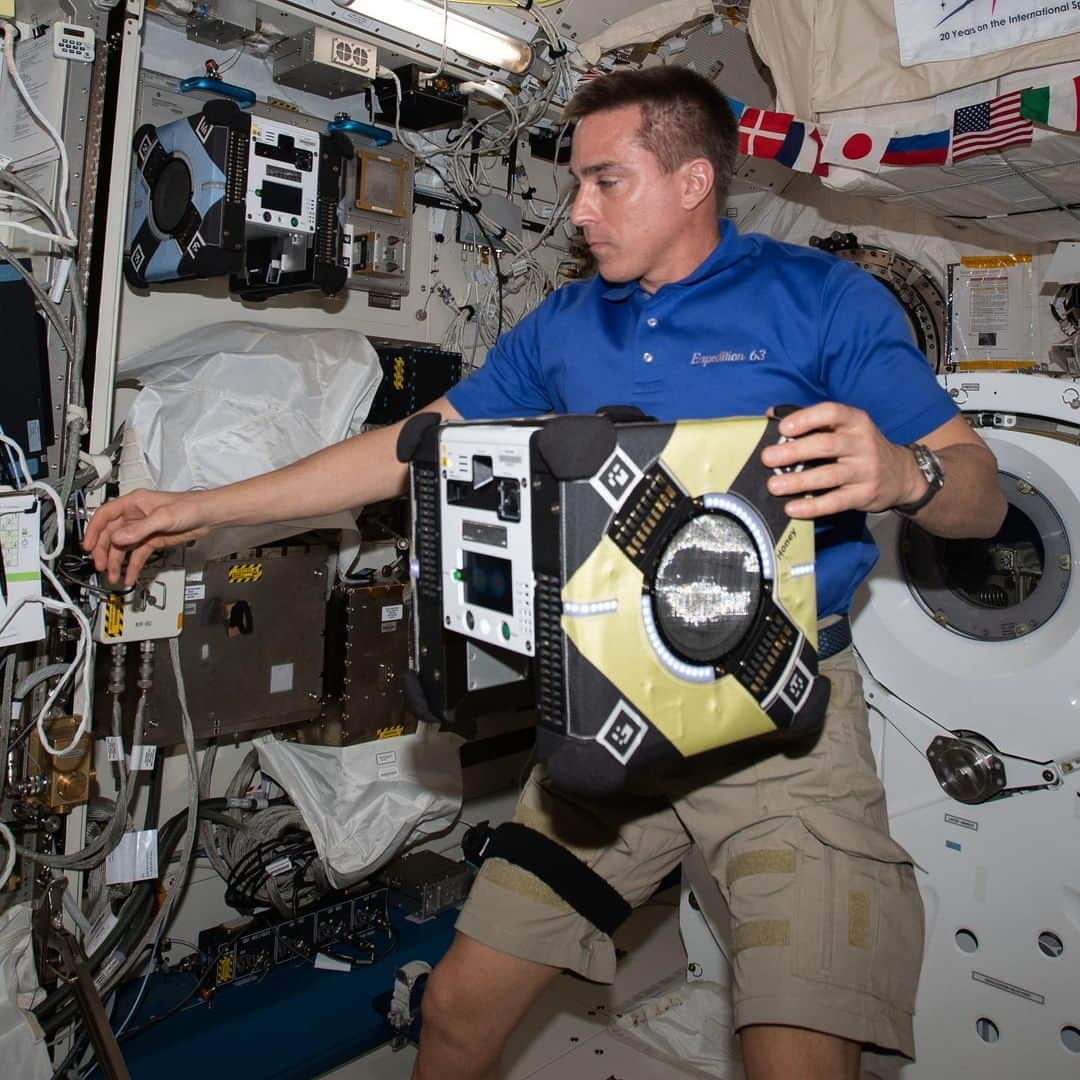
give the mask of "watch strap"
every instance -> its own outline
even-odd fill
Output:
[[[911,503],[893,506],[894,511],[905,516],[911,516],[925,507],[940,490],[944,482],[944,471],[939,458],[932,450],[920,443],[912,443],[907,446],[914,456],[917,467],[927,482],[927,489],[919,499]]]

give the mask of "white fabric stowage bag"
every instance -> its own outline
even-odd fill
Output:
[[[31,912],[28,905],[20,904],[10,908],[0,916],[0,1071],[3,1075],[20,1080],[48,1080],[54,1074],[42,1031],[29,1010],[42,999],[34,964],[31,933]]]
[[[420,723],[416,733],[344,747],[313,746],[279,741],[268,735],[254,741],[262,770],[284,788],[307,824],[332,886],[339,888],[355,883],[381,867],[413,838],[451,827],[460,812],[462,800],[462,776],[459,756],[460,736],[438,731],[436,724]]]
[[[354,330],[278,328],[243,321],[205,326],[123,362],[123,376],[136,378],[142,387],[127,416],[150,485],[165,490],[210,489],[279,468],[361,431],[382,376],[377,352],[364,335]],[[198,543],[198,554],[207,559],[271,541],[301,530],[293,523],[218,532]],[[354,523],[346,514],[298,523],[303,527],[350,527]]]

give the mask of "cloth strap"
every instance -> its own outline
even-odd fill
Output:
[[[850,620],[845,614],[838,620],[818,630],[818,660],[824,660],[835,655],[852,644],[852,634]]]
[[[501,824],[495,831],[483,854],[485,859],[495,857],[507,861],[536,876],[600,931],[610,936],[631,913],[631,906],[616,889],[572,853],[552,839],[529,827],[515,822]]]

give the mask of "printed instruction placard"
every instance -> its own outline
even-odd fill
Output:
[[[960,263],[949,265],[949,364],[952,369],[962,371],[996,369],[1004,370],[1031,369],[1036,366],[1036,328],[1031,255],[1001,255],[963,258]]]

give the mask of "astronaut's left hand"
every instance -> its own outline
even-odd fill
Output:
[[[917,499],[923,481],[909,449],[886,439],[866,411],[834,402],[824,402],[794,411],[780,419],[779,432],[787,441],[764,448],[761,461],[769,468],[793,470],[771,476],[767,485],[771,494],[789,499],[784,509],[791,518],[814,519],[847,510],[880,511]]]

